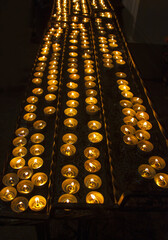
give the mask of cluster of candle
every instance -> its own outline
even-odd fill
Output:
[[[58,25],[54,28],[49,28],[44,36],[43,41],[37,61],[35,64],[33,77],[32,81],[33,87],[31,95],[26,98],[26,104],[24,108],[25,112],[23,116],[24,123],[15,132],[16,136],[13,140],[14,148],[12,152],[13,157],[10,162],[10,166],[13,172],[5,174],[2,181],[5,186],[0,193],[0,197],[3,201],[10,202],[11,200],[11,207],[14,212],[24,212],[28,207],[34,211],[40,211],[45,208],[46,204],[45,196],[37,195],[32,196],[33,190],[34,188],[41,187],[47,183],[49,177],[43,172],[37,172],[45,163],[42,156],[46,152],[43,144],[45,137],[42,132],[46,126],[46,121],[41,119],[37,121],[38,115],[37,116],[38,104],[42,99],[43,95],[46,103],[42,114],[46,115],[51,115],[55,113],[56,109],[53,105],[56,98],[56,94],[58,87],[58,65],[61,48],[60,43],[60,39],[63,29]],[[43,76],[46,69],[49,54],[51,50],[51,44],[53,49],[49,62],[47,80],[47,84],[43,84]],[[16,197],[17,193],[23,195],[30,196],[30,192],[32,197],[28,200],[28,197],[20,196]],[[33,129],[31,126],[31,133],[26,126],[33,125]],[[43,92],[47,92],[44,97]],[[47,87],[44,89],[43,85]]]
[[[82,14],[80,15],[87,16],[89,12],[88,10],[87,1],[85,0],[80,0],[82,1],[76,0],[72,0],[72,13],[75,15]],[[74,21],[74,18],[73,19]]]

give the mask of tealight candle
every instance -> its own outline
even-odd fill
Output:
[[[88,88],[94,88],[96,85],[96,83],[91,81],[87,81],[86,83],[85,81],[85,87]]]
[[[138,130],[135,132],[135,136],[140,140],[146,140],[150,139],[150,135],[147,131],[143,130]]]
[[[32,183],[36,186],[43,186],[48,181],[48,177],[45,173],[41,172],[37,172],[39,173],[34,174],[31,179]]]
[[[80,77],[80,75],[78,74],[71,74],[69,75],[70,79],[74,80],[78,80]]]
[[[139,174],[143,177],[149,179],[151,179],[155,176],[156,172],[154,169],[154,168],[147,164],[143,164],[139,166],[138,169]]]
[[[97,130],[101,128],[102,126],[103,125],[99,122],[95,120],[90,121],[88,123],[88,127],[93,130]]]
[[[38,130],[41,130],[45,128],[46,126],[46,122],[42,120],[37,120],[37,121],[33,123],[33,127]]]
[[[55,107],[51,106],[47,106],[49,107],[45,107],[44,110],[43,108],[44,114],[49,115],[51,115],[55,113],[56,111]]]
[[[76,63],[68,63],[68,67],[73,68],[77,68],[78,66],[78,64]]]
[[[97,91],[93,89],[90,89],[86,90],[86,96],[91,97],[95,97],[97,95]]]
[[[76,50],[79,48],[76,46],[72,46],[74,45],[70,46],[69,45],[69,49]]]
[[[122,59],[118,59],[117,58],[116,63],[120,65],[125,65],[127,63]]]
[[[104,67],[109,68],[113,68],[114,66],[114,65],[108,62],[105,62],[103,65]]]
[[[146,111],[146,107],[142,105],[138,104],[134,104],[133,107],[134,110],[137,111],[141,111],[145,112]]]
[[[14,199],[11,203],[11,207],[12,211],[17,212],[15,213],[19,213],[25,211],[28,207],[28,200],[24,197],[18,197]]]
[[[58,70],[54,69],[51,70],[47,72],[51,75],[56,74],[58,74]]]
[[[165,168],[166,164],[166,163],[164,159],[158,156],[151,156],[148,160],[149,164],[154,168],[158,170],[160,170],[164,168]]]
[[[78,171],[77,167],[76,167],[73,165],[66,165],[61,169],[61,173],[64,177],[69,178],[74,178],[78,175]]]
[[[76,91],[71,91],[67,93],[67,96],[70,98],[75,99],[79,98],[79,93]]]
[[[33,172],[33,171],[30,167],[26,166],[24,166],[24,167],[18,170],[17,174],[20,179],[28,179],[32,176]]]
[[[140,150],[144,152],[148,152],[152,151],[154,147],[152,143],[146,140],[143,140],[139,141],[137,145]]]
[[[119,85],[118,88],[122,91],[129,91],[130,89],[131,88],[127,85]]]
[[[30,209],[34,211],[40,211],[45,208],[46,204],[46,200],[43,196],[39,195],[37,195],[33,196],[29,201],[29,205],[28,203]]]
[[[114,55],[118,55],[118,56],[122,55],[122,52],[118,51],[113,51],[112,54]]]
[[[31,154],[36,156],[41,155],[44,151],[45,150],[43,146],[39,144],[36,144],[30,147],[30,152]]]
[[[16,173],[9,173],[5,175],[4,176],[2,180],[3,184],[6,186],[14,186],[18,183],[19,179]]]
[[[52,93],[57,91],[58,87],[54,85],[51,85],[47,87],[48,92],[51,92]]]
[[[69,68],[66,70],[70,73],[77,73],[79,71],[75,68]]]
[[[109,45],[111,48],[115,48],[118,47],[118,44],[113,41],[114,42],[110,42]]]
[[[115,75],[120,78],[126,78],[127,76],[127,74],[123,72],[116,72]]]
[[[80,187],[80,186],[79,182],[75,179],[67,179],[63,181],[62,186],[63,191],[69,194],[74,194],[79,191]]]
[[[152,128],[152,124],[148,121],[144,120],[141,120],[137,122],[137,125],[140,129],[145,130],[150,130]]]
[[[40,133],[35,133],[37,134],[33,134],[30,139],[31,139],[31,142],[35,143],[39,143],[43,142],[45,137],[44,136],[44,135]]]
[[[13,142],[13,145],[17,147],[18,146],[22,146],[26,145],[27,141],[26,138],[22,137],[17,137],[13,140],[12,144]]]
[[[25,106],[24,109],[26,112],[32,112],[36,111],[37,107],[36,106],[32,104],[29,104]]]
[[[100,52],[107,53],[109,52],[109,49],[107,48],[100,48]]]
[[[66,108],[64,111],[65,115],[70,116],[75,116],[77,114],[77,110],[74,108]]]
[[[56,80],[50,80],[46,83],[51,86],[52,85],[57,85],[58,83],[58,81]]]
[[[130,125],[122,125],[120,129],[121,129],[122,133],[127,134],[134,134],[136,131],[134,127]]]
[[[42,79],[40,78],[34,78],[32,79],[32,83],[34,83],[36,85],[40,85],[42,83]]]
[[[138,104],[142,104],[143,102],[143,100],[141,98],[137,97],[133,97],[131,100],[133,104],[138,103]]]
[[[154,180],[157,185],[162,188],[168,188],[168,174],[162,173],[158,173],[154,176]]]
[[[123,140],[126,144],[131,145],[136,145],[138,143],[138,139],[133,135],[131,134],[127,134],[123,136]]]
[[[19,157],[17,157],[13,158],[10,162],[10,164],[11,168],[15,169],[19,169],[23,167],[24,167],[25,163],[25,160],[23,158]]]
[[[64,120],[64,125],[69,128],[73,128],[77,126],[78,125],[78,121],[76,119],[72,118],[68,118]]]
[[[87,160],[84,165],[85,169],[89,172],[93,173],[97,172],[101,169],[101,165],[100,162],[94,159],[89,159],[91,160]]]
[[[58,200],[58,202],[63,203],[77,203],[77,200],[75,196],[71,194],[64,194],[60,196]]]
[[[34,157],[30,158],[28,162],[28,166],[33,169],[37,169],[41,167],[43,164],[43,159],[39,157]]]
[[[123,120],[126,125],[128,125],[135,126],[137,123],[137,119],[131,116],[128,116],[123,119]]]
[[[34,96],[31,96],[26,99],[28,103],[34,104],[38,102],[38,97]]]
[[[16,189],[13,187],[9,186],[4,188],[0,191],[0,196],[1,200],[6,202],[11,201],[16,197],[17,193]]]
[[[68,61],[72,63],[74,63],[78,62],[77,58],[68,58]]]
[[[84,183],[86,187],[94,190],[95,189],[101,188],[99,187],[102,185],[102,181],[100,177],[94,174],[89,174],[91,175],[87,175],[84,180]]]
[[[71,108],[71,107],[74,108],[74,107],[78,107],[79,103],[78,101],[74,100],[68,100],[66,103],[67,106]]]
[[[41,88],[34,88],[32,91],[32,93],[36,95],[40,95],[43,94],[43,89]]]
[[[23,117],[24,120],[30,122],[35,120],[37,116],[35,115],[37,114],[31,113],[26,113]]]
[[[132,98],[133,97],[133,93],[131,91],[127,91],[125,90],[121,92],[121,95],[126,98]]]
[[[104,198],[102,194],[98,192],[94,191],[90,192],[89,192],[86,197],[86,203],[91,204],[103,204],[104,202]]]
[[[48,94],[46,95],[45,96],[45,100],[49,102],[51,102],[55,100],[56,99],[56,95],[54,94]]]
[[[139,120],[148,120],[149,119],[149,115],[145,112],[141,111],[138,111],[136,114],[136,118]]]
[[[89,104],[96,104],[97,103],[97,99],[93,97],[87,97],[85,100],[86,103]]]
[[[13,156],[18,157],[22,157],[26,155],[27,153],[27,149],[24,147],[19,147],[21,146],[14,148],[12,152]]]
[[[133,109],[129,108],[123,108],[122,111],[123,114],[127,116],[135,116],[136,113]]]
[[[71,89],[76,89],[78,86],[78,84],[73,82],[70,82],[66,84],[67,87]]]
[[[49,75],[48,74],[47,79],[52,80],[53,80],[57,79],[57,75],[53,74],[51,75]]]
[[[113,58],[112,57],[112,55],[110,54],[103,54],[103,57],[107,59]]]
[[[97,143],[102,141],[103,139],[103,138],[102,134],[101,134],[97,132],[93,132],[89,134],[88,137],[89,141],[93,143]]]
[[[86,81],[95,81],[97,79],[93,76],[85,76],[84,79]]]
[[[74,145],[70,144],[65,144],[61,146],[60,150],[63,155],[68,156],[72,156],[76,153],[76,149]]]
[[[42,67],[40,66],[46,67],[46,63],[44,62],[39,62],[38,61],[37,66],[39,66]]]
[[[89,115],[93,115],[96,114],[99,110],[98,106],[97,105],[89,104],[90,105],[86,106],[86,111]]]
[[[86,158],[91,159],[96,159],[100,156],[100,152],[97,148],[93,147],[88,147],[84,150],[84,154]]]
[[[30,194],[28,193],[32,192],[33,188],[34,188],[34,184],[29,180],[24,180],[20,181],[17,185],[17,190],[19,193],[26,194]]]
[[[84,70],[85,74],[92,74],[96,71],[92,68],[85,68]]]
[[[62,139],[64,143],[73,144],[77,141],[77,136],[76,135],[71,133],[69,133],[65,134],[62,138]]]
[[[43,73],[41,72],[35,72],[33,75],[38,78],[42,78],[43,77]]]
[[[128,100],[122,100],[121,99],[120,104],[122,107],[131,108],[132,107],[132,103]]]
[[[41,62],[42,62],[45,61],[43,62],[47,61],[47,57],[43,56],[42,56],[37,59]]]
[[[94,64],[94,61],[92,60],[84,60],[84,63],[87,65]]]

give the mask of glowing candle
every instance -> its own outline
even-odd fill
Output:
[[[26,166],[24,166],[24,167],[18,170],[17,174],[20,179],[28,179],[32,176],[33,172],[33,171],[30,167]]]
[[[136,145],[138,143],[138,139],[133,135],[131,134],[127,134],[123,136],[123,140],[126,144],[131,145]]]
[[[87,175],[84,180],[84,183],[87,188],[95,190],[93,189],[96,189],[100,188],[100,187],[102,184],[101,178],[98,176],[94,174],[89,174],[91,175]]]
[[[45,128],[46,126],[46,122],[42,120],[37,120],[37,121],[33,123],[33,127],[38,130],[41,130]]]
[[[28,200],[24,197],[18,197],[16,198],[12,201],[11,206],[12,211],[17,212],[15,213],[19,213],[25,211],[28,207]]]
[[[46,200],[43,196],[39,195],[35,195],[37,196],[33,196],[29,201],[29,205],[28,203],[30,209],[34,211],[40,211],[45,208],[46,204]]]
[[[23,158],[19,157],[17,157],[13,158],[10,162],[10,166],[14,169],[19,169],[23,167],[24,167],[25,163],[25,160]]]
[[[78,175],[78,171],[77,167],[76,167],[73,165],[66,165],[61,169],[61,173],[64,177],[69,178],[74,178]]]
[[[103,136],[99,133],[97,132],[93,132],[89,134],[88,137],[89,141],[93,143],[97,143],[102,141],[103,140]]]
[[[104,202],[104,198],[102,194],[98,192],[94,191],[90,192],[89,192],[86,197],[86,203],[91,204],[103,204]]]
[[[148,121],[144,120],[141,120],[137,122],[137,125],[140,129],[145,130],[150,130],[152,128],[152,124]]]
[[[36,186],[43,186],[48,181],[48,177],[45,173],[41,172],[37,172],[39,173],[34,174],[31,179],[32,183]]]
[[[30,152],[31,154],[36,156],[40,155],[44,152],[45,148],[41,145],[40,144],[36,144],[30,147]]]
[[[17,190],[19,193],[26,194],[30,194],[28,193],[32,192],[33,188],[34,188],[34,184],[29,180],[24,180],[20,181],[17,185]]]
[[[128,116],[123,119],[123,120],[126,125],[128,125],[135,126],[137,123],[137,119],[131,116]]]
[[[76,153],[76,149],[74,145],[70,144],[65,144],[61,146],[60,150],[63,155],[67,156],[71,156],[75,154]]]
[[[135,136],[140,140],[146,140],[150,139],[150,135],[147,131],[143,130],[138,130],[135,132]]]
[[[144,152],[148,152],[152,151],[154,147],[152,143],[148,141],[144,140],[140,140],[142,141],[139,141],[137,145],[140,150]]]
[[[75,196],[71,194],[64,194],[61,196],[60,197],[58,200],[58,202],[63,203],[77,203],[77,200]]]
[[[13,156],[18,157],[22,157],[26,155],[27,153],[27,149],[24,147],[19,147],[21,146],[14,148],[12,152]]]
[[[55,107],[51,106],[47,106],[49,107],[45,107],[44,110],[43,108],[44,114],[49,115],[51,115],[55,113],[56,111]]]
[[[143,177],[149,179],[151,179],[155,176],[156,172],[154,169],[154,168],[147,164],[143,164],[139,166],[138,169],[139,174]]]
[[[148,161],[150,165],[154,168],[158,170],[160,170],[164,168],[165,168],[166,164],[165,160],[162,158],[158,156],[151,156]]]
[[[122,133],[127,134],[134,134],[136,131],[134,127],[130,125],[122,125],[121,128]]]
[[[18,183],[19,179],[17,175],[18,174],[13,173],[9,173],[5,175],[4,176],[2,180],[2,181],[5,186],[14,186]]]
[[[63,181],[62,186],[63,191],[69,194],[74,194],[79,191],[80,187],[80,186],[79,182],[75,179],[67,179]]]
[[[88,147],[84,150],[84,154],[86,158],[91,159],[96,159],[100,156],[100,152],[97,148],[93,147]]]
[[[64,120],[64,125],[69,128],[73,128],[77,126],[78,122],[76,119],[72,118],[68,118]]]
[[[1,200],[6,202],[11,201],[16,197],[17,193],[16,189],[13,187],[9,186],[4,188],[0,191],[0,196]]]
[[[26,145],[27,141],[26,138],[22,137],[17,137],[12,141],[14,142],[12,142],[14,146],[22,146]]]
[[[133,109],[129,108],[123,108],[122,111],[123,114],[127,116],[134,116],[136,113]]]
[[[154,176],[154,180],[157,185],[162,188],[168,188],[168,175],[164,173],[158,173]]]

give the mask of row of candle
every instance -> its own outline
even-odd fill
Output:
[[[39,211],[43,209],[46,205],[46,200],[43,196],[39,195],[34,195],[28,202],[28,198],[18,196],[20,197],[15,198],[18,190],[19,194],[28,194],[32,192],[35,186],[43,186],[49,180],[46,174],[42,172],[38,172],[33,175],[33,169],[38,169],[43,166],[44,160],[40,157],[46,149],[40,144],[44,141],[45,137],[42,133],[35,132],[30,138],[30,143],[33,143],[29,150],[32,156],[28,161],[28,166],[24,166],[26,162],[24,158],[28,152],[25,146],[27,142],[26,138],[29,134],[29,129],[23,127],[19,127],[15,133],[17,137],[13,140],[13,144],[15,147],[12,152],[14,158],[10,162],[10,166],[14,169],[18,170],[17,173],[10,173],[6,174],[3,178],[3,183],[6,187],[1,190],[0,196],[3,201],[12,201],[11,206],[12,210],[16,212],[21,212],[26,210],[29,204],[29,208],[34,211]],[[39,87],[42,83],[43,73],[46,67],[47,55],[49,54],[51,43],[51,38],[54,34],[56,30],[54,28],[50,28],[43,38],[44,41],[40,51],[41,56],[38,57],[38,60],[35,66],[34,78],[32,80],[33,84]],[[53,64],[58,61],[54,61],[55,55],[55,50],[51,56],[51,60],[49,64],[47,80],[48,86],[47,88],[48,94],[44,97],[47,103],[49,103],[56,99],[56,95],[52,93],[57,91],[57,81],[54,74],[58,72],[56,65]],[[24,110],[29,113],[34,113],[37,108],[36,104],[40,101],[39,97],[43,92],[43,88],[33,88],[32,93],[35,95],[28,96],[26,100],[29,104],[24,107]],[[38,120],[33,123],[33,129],[36,131],[43,130],[46,126],[46,122],[42,120]],[[51,106],[44,108],[44,114],[51,114],[55,112],[55,108]],[[35,119],[35,117],[29,117],[26,112],[23,117],[24,120],[28,122],[33,122]],[[17,184],[17,191],[14,187]],[[29,180],[31,177],[31,181]]]
[[[96,77],[95,62],[92,50],[88,52],[90,56],[86,59],[88,60],[84,60],[84,72],[85,78],[84,76],[86,91],[86,96],[85,103],[87,104],[86,108],[86,112],[90,115],[94,115],[97,113],[96,109],[101,109],[95,104],[100,104],[97,97],[98,91],[97,93],[98,86]],[[85,157],[90,159],[85,162],[85,166],[87,162],[89,167],[91,173],[97,173],[100,169],[101,165],[99,161],[97,159],[101,154],[101,153],[98,148],[92,147],[88,147],[87,150],[89,154],[86,157],[86,150],[84,151]],[[103,135],[98,132],[102,127],[102,125],[99,118],[99,121],[95,120],[92,120],[88,122],[88,126],[91,132],[91,133],[88,134],[88,139],[91,143],[95,145],[97,143],[101,142],[103,139]],[[90,174],[85,177],[84,182],[85,184],[89,189],[96,190],[100,188],[102,184],[102,180],[101,179],[98,175],[94,174]],[[100,192],[94,191],[90,192],[89,192],[86,198],[88,203],[92,203],[95,204],[100,203],[100,204],[104,203],[104,198],[103,196]],[[88,50],[92,49],[93,48],[91,35],[88,34],[88,31],[84,25],[80,30],[81,30],[81,34],[83,32],[87,42],[86,44],[88,45]],[[90,106],[90,109],[94,109],[95,110],[91,112],[87,111]],[[88,98],[88,90],[90,94]]]

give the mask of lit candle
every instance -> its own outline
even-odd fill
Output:
[[[136,113],[133,109],[129,108],[123,108],[122,111],[123,114],[127,116],[134,116]]]
[[[127,76],[127,74],[123,72],[116,72],[115,75],[120,78],[126,78]]]
[[[86,197],[86,203],[91,204],[103,204],[104,202],[104,198],[102,194],[98,192],[94,191],[90,192],[89,192]]]
[[[11,201],[16,197],[17,193],[16,189],[13,187],[9,186],[4,188],[0,191],[0,196],[1,200],[6,202]]]
[[[24,180],[20,181],[17,185],[17,191],[22,194],[30,194],[28,193],[32,192],[33,188],[34,188],[34,184],[29,180]]]
[[[145,112],[146,111],[146,107],[137,103],[138,104],[134,104],[133,107],[133,109],[136,111],[141,111]]]
[[[150,130],[152,128],[152,124],[148,121],[144,120],[141,120],[137,122],[137,125],[140,129],[145,130]]]
[[[138,103],[138,104],[142,104],[143,102],[143,100],[141,98],[137,97],[133,97],[131,100],[133,104]]]
[[[151,156],[148,161],[150,165],[154,168],[158,170],[160,170],[164,168],[165,168],[166,164],[165,160],[162,158],[158,156]]]
[[[93,132],[89,134],[88,137],[89,141],[93,143],[98,143],[102,141],[103,140],[103,136],[99,133],[97,132]]]
[[[27,149],[24,147],[19,147],[21,146],[14,148],[12,152],[13,156],[18,157],[22,157],[26,155],[27,153]]]
[[[69,75],[70,79],[74,80],[78,80],[80,77],[80,75],[78,74],[71,74]]]
[[[168,175],[164,173],[158,173],[154,176],[154,180],[157,185],[162,188],[168,188]]]
[[[42,120],[37,120],[37,121],[33,123],[33,127],[38,130],[41,130],[45,128],[46,126],[46,122]]]
[[[77,126],[78,125],[78,121],[76,119],[72,118],[68,118],[64,120],[64,125],[69,128],[73,128]]]
[[[138,130],[135,132],[135,136],[140,140],[146,140],[150,139],[150,135],[147,131],[143,130]]]
[[[77,203],[77,200],[75,196],[71,194],[64,194],[61,196],[60,197],[58,200],[58,202],[63,203]]]
[[[100,162],[94,159],[89,159],[91,160],[87,160],[84,165],[85,169],[89,172],[93,173],[97,172],[101,169],[101,165]]]
[[[55,107],[51,106],[47,106],[49,107],[45,107],[44,110],[43,108],[44,114],[49,115],[51,115],[55,113],[56,111]]]
[[[40,144],[36,144],[30,147],[30,152],[31,154],[36,156],[40,155],[44,152],[45,148],[41,145]]]
[[[87,175],[84,180],[84,183],[86,187],[94,190],[95,189],[101,188],[99,187],[102,185],[102,181],[100,177],[94,174],[89,174],[91,175]]]
[[[126,125],[128,125],[135,126],[137,123],[137,119],[131,116],[128,116],[123,119],[123,120]]]
[[[79,191],[80,187],[80,186],[79,182],[75,179],[67,179],[63,181],[62,186],[63,191],[69,194],[74,194]]]
[[[34,88],[32,91],[32,93],[36,95],[40,95],[43,94],[43,89],[41,88]]]
[[[15,213],[19,213],[25,211],[28,207],[28,200],[24,197],[18,197],[16,198],[12,201],[11,206],[12,211],[17,212]]]
[[[32,183],[36,186],[43,186],[48,181],[48,177],[45,173],[41,172],[37,172],[39,173],[34,174],[31,179]]]
[[[127,134],[134,134],[136,131],[134,127],[130,125],[122,125],[121,128],[122,133]]]
[[[35,120],[37,116],[35,115],[37,114],[31,113],[26,113],[23,117],[24,120],[30,122]]]
[[[74,144],[77,140],[77,136],[76,135],[71,133],[69,133],[65,134],[62,138],[63,142],[65,143]]]
[[[136,145],[138,143],[138,139],[133,135],[131,134],[127,134],[123,136],[123,140],[126,144],[131,145]]]
[[[20,179],[28,179],[32,176],[33,172],[33,171],[30,167],[26,166],[24,166],[24,167],[18,170],[17,174]]]
[[[120,104],[122,107],[131,108],[132,107],[132,103],[128,100],[122,100],[121,99]]]
[[[143,164],[139,166],[138,169],[139,174],[143,177],[149,179],[151,179],[155,176],[156,172],[154,169],[154,168],[147,164]]]
[[[86,112],[90,115],[95,115],[99,110],[98,106],[97,105],[89,104],[90,105],[86,106]]]
[[[84,150],[84,154],[86,158],[91,159],[96,159],[100,156],[100,152],[97,148],[93,147],[88,147]]]
[[[65,115],[70,116],[75,116],[77,114],[77,110],[74,108],[66,108],[64,111]]]
[[[154,147],[152,143],[146,140],[143,140],[139,141],[137,145],[140,150],[144,152],[148,152],[152,151]]]
[[[10,166],[14,169],[19,169],[23,167],[24,167],[25,163],[25,160],[23,158],[19,157],[17,157],[13,158],[10,162]]]
[[[118,88],[122,91],[129,91],[130,89],[130,87],[126,85],[119,85]]]
[[[12,142],[14,146],[22,146],[26,145],[27,141],[26,138],[22,137],[17,137],[12,141],[14,142]]]
[[[79,71],[75,68],[69,68],[66,70],[70,73],[77,73]]]
[[[34,104],[38,102],[38,97],[34,96],[31,96],[26,99],[28,103]]]
[[[76,91],[71,91],[67,93],[67,96],[70,98],[75,99],[79,98],[79,93]]]
[[[136,118],[139,120],[148,120],[149,119],[149,115],[145,112],[141,111],[138,111],[136,114]]]
[[[127,91],[125,90],[121,92],[121,95],[126,98],[132,98],[133,97],[133,93],[131,91]],[[135,109],[134,108],[134,110],[135,110]]]
[[[63,155],[67,156],[71,156],[75,154],[76,153],[76,149],[74,145],[70,144],[65,144],[61,146],[60,150]]]
[[[19,179],[16,173],[9,173],[5,175],[4,176],[2,180],[3,184],[6,186],[14,186],[18,183]]]
[[[25,106],[24,109],[26,112],[32,112],[36,111],[37,107],[36,106],[32,104],[29,104]]]
[[[71,108],[71,107],[74,108],[74,107],[78,107],[79,103],[78,101],[74,100],[68,100],[66,103],[67,106]]]
[[[116,63],[120,65],[125,65],[127,63],[122,59],[118,59],[117,58]]]
[[[61,169],[61,173],[64,177],[69,178],[74,178],[78,175],[78,171],[77,167],[76,167],[73,165],[66,165]]]
[[[29,201],[29,205],[28,203],[30,209],[34,211],[40,211],[45,208],[46,204],[46,200],[43,196],[39,195],[35,195],[37,196],[33,196]]]

